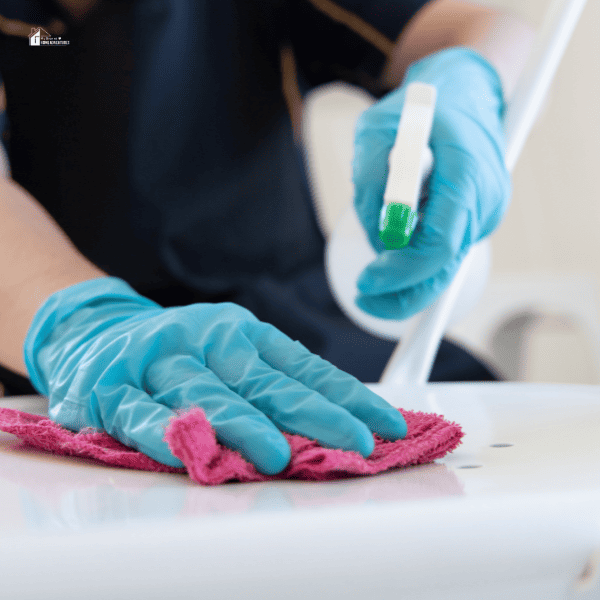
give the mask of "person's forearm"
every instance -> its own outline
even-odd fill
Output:
[[[23,359],[23,344],[27,331],[36,312],[46,299],[55,292],[77,283],[107,275],[81,255],[56,223],[34,198],[12,180],[0,177],[0,364],[26,377],[27,373]]]
[[[410,64],[423,57],[448,47],[457,46],[467,46],[479,52],[495,67],[502,81],[505,99],[510,99],[517,81],[531,50],[536,30],[520,18],[505,11],[458,0],[434,0],[421,9],[401,34],[385,67],[382,79],[383,85],[390,89],[399,85]]]

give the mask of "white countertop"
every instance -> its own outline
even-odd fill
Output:
[[[151,473],[107,467],[84,459],[56,456],[23,447],[16,437],[0,432],[0,587],[11,599],[132,597],[145,599],[170,597],[277,598],[442,598],[497,598],[600,598],[600,588],[591,569],[600,547],[600,386],[502,384],[436,384],[398,389],[370,386],[397,407],[438,413],[461,425],[466,434],[459,449],[436,462],[373,476],[326,483],[287,481],[202,487],[182,475]],[[44,415],[48,404],[42,396],[0,399],[1,406]]]

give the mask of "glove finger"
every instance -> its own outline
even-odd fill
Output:
[[[434,167],[428,182],[427,193],[427,198],[422,208],[423,216],[423,222],[428,224],[436,231],[451,231],[446,221],[447,215],[453,215],[459,206],[468,212],[475,213],[478,202],[478,191],[475,175],[480,167],[469,154],[447,142],[442,143],[432,140],[432,149],[434,157]],[[459,241],[453,241],[454,248],[462,239],[462,235],[453,235]]]
[[[416,285],[402,291],[371,296],[365,295],[359,295],[355,300],[356,305],[370,315],[384,319],[405,320],[422,311],[435,302],[448,287],[459,269],[466,253],[462,253],[459,257],[443,268],[433,277]]]
[[[287,466],[291,457],[291,451],[286,439],[266,415],[228,387],[208,368],[202,364],[200,360],[188,354],[174,354],[155,361],[147,367],[145,378],[145,384],[155,402],[165,405],[174,411],[184,410],[196,406],[201,407],[215,431],[218,441],[229,448],[238,451],[245,459],[254,464],[259,471],[265,474],[277,474]]]
[[[452,202],[448,202],[441,198],[434,198],[429,200],[438,205],[437,210],[431,210],[407,247],[400,250],[384,251],[364,269],[357,282],[357,288],[362,294],[370,296],[396,293],[431,280],[459,255],[465,234],[469,227],[470,214],[466,209]]]
[[[167,444],[164,440],[165,429],[171,419],[177,415],[167,407],[154,401],[143,391],[128,384],[122,383],[118,385],[106,386],[99,384],[94,387],[92,393],[101,412],[103,426],[107,433],[127,446],[134,448],[161,463],[175,467],[184,467],[183,463],[177,458],[173,456]],[[114,408],[107,411],[109,406]]]
[[[366,425],[342,408],[329,402],[318,393],[263,361],[253,343],[245,334],[243,330],[255,330],[261,323],[253,323],[251,327],[237,328],[229,332],[228,343],[236,349],[235,356],[229,357],[224,361],[207,355],[207,365],[226,386],[264,414],[281,430],[316,440],[324,446],[358,452],[365,456],[370,455],[374,448],[373,437]]]
[[[287,396],[283,396],[279,409],[291,415],[300,414],[315,421],[319,428],[324,426],[323,439],[328,445],[337,446],[336,438],[340,436],[342,440],[350,434],[350,440],[358,434],[358,443],[363,449],[349,447],[366,456],[372,451],[372,435],[366,435],[367,430],[389,440],[397,440],[406,436],[407,426],[401,413],[355,378],[305,348],[300,342],[294,341],[270,324],[261,323],[251,331],[250,339],[257,350],[261,362],[290,378],[280,383],[283,389],[289,390],[293,402],[289,401]]]
[[[243,454],[252,456],[252,462],[259,461],[263,469],[273,469],[251,448],[243,448],[243,442],[250,432],[258,428],[249,420],[247,425],[242,418],[257,413],[274,429],[287,446],[285,439],[277,429],[319,440],[322,445],[369,454],[373,451],[373,439],[366,426],[342,409],[328,402],[317,393],[269,366],[260,359],[256,348],[245,338],[247,350],[244,354],[244,360],[231,363],[213,373],[193,357],[181,355],[168,357],[150,366],[148,370],[148,382],[153,387],[160,383],[167,388],[152,397],[156,400],[178,408],[195,405],[204,409],[220,440],[231,448],[234,444]],[[262,426],[258,432],[260,439],[255,436],[245,442],[257,444],[259,453],[264,450],[266,432]],[[232,341],[239,350],[243,342],[237,339]],[[244,334],[236,333],[236,337]]]

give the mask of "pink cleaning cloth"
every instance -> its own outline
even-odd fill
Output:
[[[375,449],[368,458],[363,458],[360,453],[324,448],[315,441],[301,436],[284,433],[292,451],[291,461],[284,471],[274,476],[263,475],[237,452],[225,447],[218,442],[214,430],[200,408],[195,408],[174,418],[166,428],[165,438],[173,454],[184,463],[185,468],[175,468],[164,465],[122,444],[104,432],[84,431],[74,433],[53,422],[49,418],[0,407],[0,430],[17,436],[28,445],[57,454],[92,458],[109,465],[149,471],[175,473],[188,473],[192,480],[205,485],[216,485],[229,481],[252,482],[288,479],[326,481],[350,476],[375,474],[394,468],[428,463],[452,451],[459,445],[464,434],[459,426],[438,415],[399,409],[407,422],[408,432],[405,439],[391,442],[374,435]]]

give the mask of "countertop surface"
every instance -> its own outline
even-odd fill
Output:
[[[431,556],[433,545],[443,561],[454,560],[448,550],[461,538],[461,559],[454,567],[456,591],[461,587],[459,573],[466,561],[476,560],[483,549],[494,560],[478,565],[482,583],[509,571],[499,569],[503,561],[516,561],[550,585],[539,573],[560,573],[561,585],[575,586],[589,560],[600,547],[600,386],[501,384],[442,384],[397,388],[368,385],[395,406],[440,414],[464,427],[463,443],[452,453],[435,462],[376,475],[328,482],[283,481],[203,487],[181,474],[159,474],[107,467],[90,460],[52,455],[25,447],[13,435],[0,433],[0,564],[5,578],[9,563],[43,564],[49,573],[43,588],[20,581],[21,598],[35,597],[64,568],[87,586],[92,570],[84,568],[99,552],[115,561],[141,554],[160,535],[163,579],[168,571],[162,551],[168,554],[174,578],[173,548],[192,548],[201,555],[210,539],[214,552],[202,556],[204,584],[235,595],[237,587],[216,568],[221,550],[235,564],[235,552],[240,553],[237,574],[250,558],[240,550],[251,546],[250,562],[261,567],[247,572],[250,578],[283,558],[272,549],[294,536],[296,550],[307,560],[306,548],[335,554],[355,547],[354,558],[359,561],[365,540],[379,539],[368,560],[383,559],[409,545],[412,557]],[[428,597],[424,590],[437,588],[436,578],[407,563],[394,569],[394,578],[406,567],[403,581],[412,576],[414,597]],[[45,397],[2,398],[0,405],[38,414],[47,413]],[[355,597],[339,582],[329,589],[321,580],[318,594],[305,582],[298,587],[298,596],[335,597]],[[159,596],[160,584],[145,576],[145,597]],[[147,571],[155,552],[127,570],[134,582],[137,567]],[[275,586],[267,588],[257,586],[257,597],[268,598],[280,595]],[[115,592],[104,579],[95,586],[99,594]],[[280,574],[294,568],[288,563],[277,567]],[[358,598],[361,584],[355,580],[351,588]],[[445,586],[453,586],[449,570],[444,577]],[[520,593],[511,588],[511,597],[518,598]],[[56,556],[48,561],[49,548]],[[79,592],[74,580],[73,597]],[[258,530],[262,543],[255,543]]]

